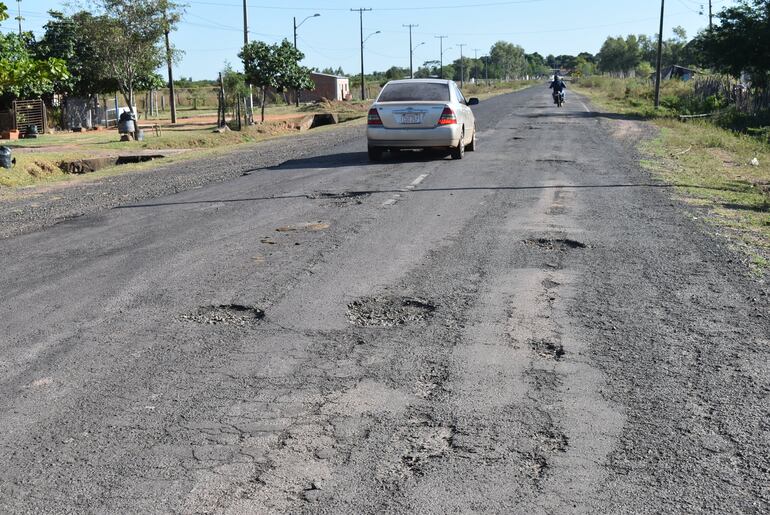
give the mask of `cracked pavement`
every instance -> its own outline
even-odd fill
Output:
[[[671,190],[641,170],[631,142],[613,137],[613,121],[584,107],[575,94],[562,110],[553,108],[545,86],[491,99],[476,107],[480,148],[459,161],[406,153],[368,164],[362,126],[327,132],[301,151],[292,151],[293,140],[270,142],[208,164],[179,165],[134,179],[145,185],[172,176],[177,194],[160,185],[137,190],[129,205],[117,201],[133,179],[112,179],[81,187],[106,193],[98,203],[76,207],[84,214],[73,219],[59,203],[53,218],[27,218],[24,198],[0,209],[23,218],[3,225],[0,324],[0,512],[29,513],[763,513],[770,511],[770,359],[767,284],[748,277],[739,257],[673,198]],[[219,166],[214,182],[201,170]]]

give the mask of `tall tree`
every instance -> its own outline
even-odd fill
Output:
[[[767,88],[770,84],[770,13],[770,0],[738,0],[738,5],[725,8],[717,15],[721,23],[714,25],[712,29],[702,32],[695,45],[702,53],[704,63],[722,72],[738,77],[744,72],[750,75],[752,87]]]
[[[310,70],[297,64],[304,58],[304,54],[293,46],[288,40],[284,39],[280,44],[269,45],[260,41],[254,41],[244,46],[238,55],[242,60],[244,64],[245,75],[249,83],[261,88],[263,100],[260,119],[264,122],[265,107],[268,89],[272,88],[279,92],[292,89],[297,90],[311,89],[313,84],[310,78]]]
[[[507,80],[525,75],[528,64],[525,55],[524,49],[520,46],[504,41],[498,41],[490,48],[490,55],[493,65],[498,72],[498,77]]]
[[[164,18],[166,3],[158,0],[100,0],[104,15],[92,17],[86,29],[95,46],[93,58],[98,60],[104,67],[101,74],[102,78],[112,77],[116,80],[118,88],[130,107],[134,106],[134,93],[140,80],[152,76],[165,60],[166,53],[160,44],[166,25]]]

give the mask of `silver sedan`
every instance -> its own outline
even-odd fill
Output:
[[[478,98],[466,99],[453,81],[434,79],[408,79],[391,81],[384,86],[368,113],[367,138],[369,160],[380,160],[385,150],[414,149],[449,149],[454,160],[463,158],[465,150],[474,151],[476,146],[476,132],[474,115],[469,106],[478,104]]]

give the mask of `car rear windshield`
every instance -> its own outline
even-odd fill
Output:
[[[378,99],[379,102],[425,101],[435,101],[446,102],[450,100],[450,92],[447,84],[427,82],[421,83],[395,83],[386,85]]]

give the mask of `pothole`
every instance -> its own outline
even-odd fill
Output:
[[[551,238],[538,238],[534,239],[523,240],[525,244],[532,245],[551,251],[563,251],[575,249],[582,249],[587,248],[587,245],[576,240],[565,238],[549,239]]]
[[[180,315],[180,319],[201,324],[218,325],[231,325],[242,326],[255,323],[263,319],[265,315],[264,311],[258,308],[235,304],[226,304],[228,305],[205,306],[192,313]]]
[[[421,423],[407,429],[397,436],[400,442],[406,442],[406,447],[401,456],[401,465],[414,475],[419,476],[424,474],[425,468],[430,460],[442,457],[450,452],[453,430],[445,426],[434,426]]]
[[[552,289],[557,287],[561,284],[548,278],[545,278],[541,283],[545,289]]]
[[[548,468],[548,463],[545,457],[539,454],[533,452],[531,453],[527,453],[522,456],[522,464],[521,469],[531,480],[538,481],[544,478]]]
[[[436,309],[435,305],[425,300],[412,297],[366,297],[348,304],[347,318],[352,324],[364,327],[393,327],[421,321],[429,317]]]
[[[276,228],[276,232],[284,232],[307,231],[319,231],[327,229],[330,227],[330,224],[322,221],[317,222],[301,223],[283,226]]]
[[[342,192],[317,192],[307,195],[307,199],[323,199],[340,200],[351,199],[370,196],[370,192],[356,191],[344,191]]]
[[[566,452],[568,445],[568,439],[566,435],[554,431],[550,429],[546,429],[535,434],[533,438],[538,442],[541,449],[548,452]]]
[[[530,347],[540,356],[544,358],[553,359],[557,361],[561,359],[565,353],[563,345],[559,343],[546,340],[529,340]]]

